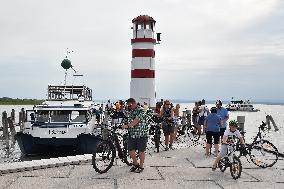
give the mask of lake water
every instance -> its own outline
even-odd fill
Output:
[[[256,134],[258,130],[258,126],[266,119],[266,115],[272,115],[279,129],[279,132],[270,131],[266,136],[278,149],[282,154],[284,151],[284,105],[272,105],[256,104],[253,106],[261,111],[255,112],[229,112],[230,116],[230,119],[237,119],[237,116],[245,116],[245,121],[246,141],[250,142],[251,138]],[[9,149],[6,149],[4,144],[2,140],[0,140],[0,163],[6,162],[21,161],[21,153],[17,144],[17,143]],[[15,108],[16,114],[16,122],[18,122],[19,111],[23,108],[28,109],[32,109],[33,106],[29,105],[0,105],[0,125],[2,125],[2,112],[5,111],[7,112],[8,116],[10,116],[11,110]],[[181,103],[181,110],[184,110],[186,108],[192,110],[195,104],[191,103]],[[214,104],[207,104],[209,110]]]

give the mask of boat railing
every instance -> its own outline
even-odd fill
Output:
[[[92,90],[89,88],[83,85],[82,86],[66,85],[48,85],[48,100],[88,100],[92,100]]]

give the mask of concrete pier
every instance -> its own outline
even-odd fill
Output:
[[[10,170],[9,173],[5,173],[0,176],[0,188],[12,189],[17,188],[39,188],[43,189],[48,188],[120,188],[183,188],[217,188],[256,188],[260,189],[265,188],[284,188],[284,161],[282,157],[272,168],[261,169],[250,163],[243,157],[241,159],[243,166],[243,171],[241,176],[238,180],[234,180],[231,176],[229,170],[222,172],[217,169],[214,173],[211,169],[212,162],[214,161],[214,155],[207,158],[204,155],[204,149],[200,144],[194,147],[178,149],[167,151],[161,151],[160,153],[148,152],[146,156],[145,169],[141,174],[128,172],[130,167],[118,160],[116,164],[106,174],[99,174],[93,169],[90,160],[92,155],[86,155],[66,157],[70,162],[62,165],[58,160],[52,160],[60,165],[54,166],[49,166],[50,162],[46,162],[45,167],[35,165],[35,169],[31,171],[28,170],[19,172]],[[78,159],[70,160],[75,157]]]

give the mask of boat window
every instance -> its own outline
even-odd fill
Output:
[[[69,122],[69,116],[71,112],[72,111],[64,110],[52,110],[54,111],[50,111],[51,122]]]
[[[86,122],[86,117],[87,111],[72,111],[71,114],[71,122]]]
[[[26,110],[26,121],[29,122],[34,122],[35,120],[35,114],[34,110]]]
[[[49,116],[49,111],[38,111],[37,114],[37,121],[40,122],[48,122]]]

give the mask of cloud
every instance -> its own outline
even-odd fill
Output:
[[[131,20],[141,14],[148,14],[156,20],[156,32],[162,32],[162,40],[161,45],[155,45],[156,55],[157,92],[158,96],[186,97],[186,95],[168,90],[169,83],[177,92],[186,87],[185,93],[191,93],[193,89],[207,93],[203,88],[217,72],[221,68],[223,74],[214,82],[220,82],[224,85],[231,80],[230,75],[235,75],[234,70],[249,70],[255,68],[266,69],[269,64],[280,68],[272,70],[277,76],[281,76],[281,64],[273,62],[283,60],[284,40],[284,27],[280,24],[284,18],[284,3],[278,0],[172,0],[154,1],[150,0],[140,1],[127,0],[122,2],[118,1],[99,1],[88,0],[81,2],[73,0],[59,1],[53,0],[40,2],[35,0],[2,2],[0,9],[0,53],[0,69],[7,71],[1,75],[1,82],[4,87],[1,91],[0,96],[5,92],[6,96],[20,95],[41,96],[46,92],[41,90],[46,83],[61,83],[64,71],[60,66],[67,47],[75,51],[70,57],[73,66],[87,76],[87,82],[94,90],[95,98],[111,98],[128,97],[129,91],[131,52],[130,40],[132,36],[131,25]],[[3,85],[4,80],[12,82],[14,88],[21,88],[19,80],[23,78],[34,88],[33,92],[23,89],[21,93],[16,93],[7,85]],[[243,83],[246,88],[245,92],[250,90],[244,79],[238,79],[238,84]],[[284,92],[283,88],[272,87],[279,94]],[[227,96],[226,88],[222,88],[222,95]],[[270,83],[276,83],[273,78],[271,74]],[[216,88],[213,87],[209,92],[217,94],[219,92],[210,92]],[[261,78],[261,74],[256,74],[256,78]],[[255,78],[255,86],[260,86]],[[269,94],[265,95],[269,98]]]

